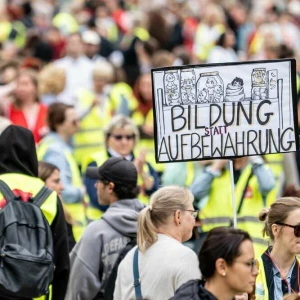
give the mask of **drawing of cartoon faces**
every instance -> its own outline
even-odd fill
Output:
[[[170,94],[170,98],[173,100],[178,99],[179,95],[179,93],[177,92],[173,92],[175,93]]]
[[[264,74],[266,74],[262,71],[257,71],[253,74],[254,80],[254,82],[258,84],[260,83],[264,83]]]
[[[175,76],[174,75],[170,73],[171,74],[167,74],[166,76],[166,80],[169,82],[173,82],[175,80]]]
[[[204,89],[200,91],[198,95],[198,101],[199,103],[203,103],[207,102],[207,91]]]
[[[214,88],[217,83],[215,79],[213,78],[208,78],[206,82],[206,86],[209,88]]]
[[[221,95],[223,92],[222,86],[221,85],[217,85],[215,88],[215,93]]]
[[[232,86],[242,87],[244,84],[243,79],[236,77],[232,82]]]

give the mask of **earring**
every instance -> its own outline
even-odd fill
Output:
[[[226,273],[224,272],[223,271],[222,276],[226,276]]]

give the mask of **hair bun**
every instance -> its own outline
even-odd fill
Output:
[[[269,213],[270,209],[268,208],[263,208],[260,212],[258,217],[260,221],[265,221],[267,217],[267,216]]]

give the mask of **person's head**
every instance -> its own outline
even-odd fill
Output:
[[[16,87],[14,92],[16,104],[21,105],[26,103],[39,102],[38,90],[38,86],[37,73],[31,70],[25,70],[25,69],[20,71],[16,79]]]
[[[50,130],[66,136],[70,137],[78,131],[80,122],[77,113],[75,109],[72,105],[68,105],[63,103],[55,102],[49,106],[47,114],[47,122]]]
[[[49,64],[43,68],[39,74],[39,90],[42,95],[46,94],[50,94],[57,95],[62,92],[65,87],[66,79],[66,74],[64,69],[59,67],[52,64]]]
[[[4,84],[8,84],[15,80],[17,77],[19,69],[19,63],[16,61],[12,61],[9,61],[2,64],[0,68],[1,75],[1,79]]]
[[[142,74],[138,79],[135,86],[134,91],[136,96],[139,101],[143,102],[152,103],[152,84],[151,73],[144,73],[146,74]]]
[[[254,286],[256,277],[258,273],[257,263],[254,259],[254,250],[251,238],[247,232],[237,229],[225,227],[218,227],[211,230],[205,240],[199,253],[199,265],[204,280],[209,281],[215,278],[214,282],[223,281],[223,286],[226,285],[233,296],[243,292],[252,293]]]
[[[139,133],[137,127],[131,119],[122,115],[115,115],[111,120],[107,126],[104,130],[105,136],[105,141],[107,149],[111,149],[115,151],[119,154],[125,157],[133,152],[134,146],[138,143],[139,137]]]
[[[84,46],[84,51],[85,55],[91,59],[97,54],[98,54],[100,49],[101,39],[97,32],[91,30],[87,30],[82,33],[82,39]]]
[[[298,227],[292,228],[286,225],[297,226],[295,225],[300,225],[300,199],[295,197],[283,197],[274,202],[269,209],[266,208],[261,211],[259,215],[259,219],[265,223],[264,227],[263,234],[269,236],[274,245],[274,247],[277,242],[283,250],[292,254],[300,254],[300,226]]]
[[[93,70],[93,79],[94,89],[96,92],[100,92],[103,90],[104,86],[112,82],[114,78],[114,68],[109,62],[103,61],[96,63]]]
[[[46,186],[53,190],[57,192],[58,195],[60,195],[64,188],[63,184],[61,183],[60,176],[60,172],[58,168],[54,165],[46,162],[40,161],[38,164],[38,177],[44,181]]]
[[[38,164],[37,155],[35,149],[35,143],[33,135],[31,131],[21,126],[13,125],[9,125],[2,133],[0,136],[0,174],[13,173],[17,173],[27,175],[33,177],[38,177]]]
[[[156,242],[157,238],[157,232],[162,233],[171,234],[181,242],[191,239],[193,227],[195,226],[195,214],[197,214],[193,207],[194,198],[191,192],[186,188],[175,186],[167,186],[161,188],[150,196],[150,205],[141,211],[138,220],[138,247],[143,252]]]
[[[139,189],[137,185],[137,171],[135,166],[132,162],[127,160],[123,158],[112,157],[107,160],[99,167],[88,167],[87,169],[86,176],[97,180],[95,187],[97,190],[98,202],[102,205],[109,205],[116,201],[126,199],[131,199],[136,198],[139,192]]]
[[[73,58],[77,58],[83,54],[83,47],[82,38],[80,34],[81,33],[73,33],[69,35],[67,39],[66,51],[67,55]]]
[[[228,29],[223,33],[221,34],[216,43],[216,45],[226,48],[230,48],[234,47],[235,43],[236,43],[236,39],[234,34],[232,30]]]

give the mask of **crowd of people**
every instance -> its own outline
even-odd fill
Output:
[[[8,0],[0,2],[0,176],[14,192],[17,188],[35,197],[43,184],[55,191],[41,207],[50,225],[53,236],[55,272],[50,295],[53,300],[92,299],[118,299],[234,299],[282,299],[285,294],[298,294],[300,290],[300,268],[297,256],[300,252],[300,222],[298,218],[300,203],[300,152],[235,158],[233,164],[238,229],[233,229],[233,212],[228,160],[222,159],[164,164],[155,162],[153,106],[151,72],[152,68],[196,64],[300,58],[300,2],[296,0],[149,0]],[[300,96],[300,65],[297,60],[297,95]],[[120,255],[125,256],[118,269],[114,268]],[[1,299],[12,299],[4,293],[0,289]]]

